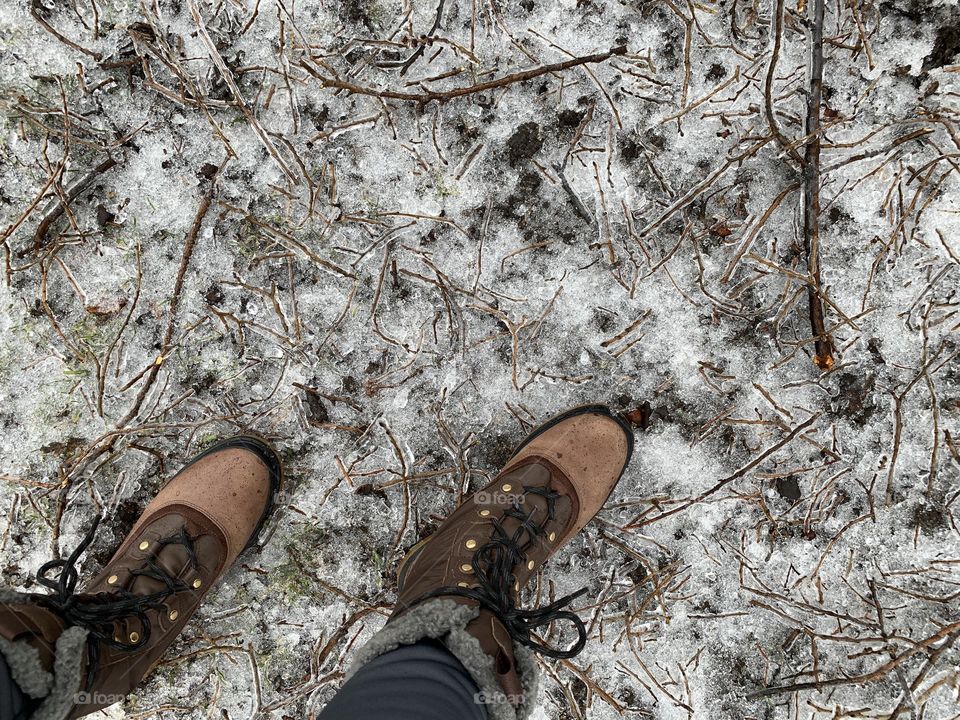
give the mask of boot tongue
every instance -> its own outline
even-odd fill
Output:
[[[553,500],[553,517],[554,527],[561,528],[560,534],[566,531],[574,518],[573,505],[569,496],[564,492],[562,487],[554,487],[551,482],[553,475],[551,469],[544,464],[535,460],[509,472],[502,477],[495,488],[490,493],[498,505],[510,505],[515,498],[517,510],[525,516],[530,516],[530,520],[533,524],[543,526],[548,522],[549,501],[537,492],[524,492],[524,488],[541,488],[559,493]],[[499,519],[506,534],[511,537],[522,525],[521,520],[511,515],[505,515]],[[520,529],[519,544],[523,545],[539,543],[541,539],[533,535],[527,527]],[[501,490],[506,484],[512,488],[506,493]]]
[[[165,572],[173,578],[179,578],[189,567],[189,555],[186,548],[182,544],[176,543],[163,545],[154,558],[155,563]],[[135,595],[148,595],[166,590],[168,586],[164,582],[147,576],[137,575],[130,587],[130,591]]]

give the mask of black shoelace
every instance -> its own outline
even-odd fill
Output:
[[[474,600],[492,612],[500,619],[513,640],[544,656],[562,659],[574,657],[584,648],[587,638],[586,628],[579,616],[566,608],[574,600],[586,592],[586,587],[565,596],[543,607],[527,610],[516,607],[511,590],[516,580],[513,569],[526,561],[526,552],[538,538],[546,534],[545,525],[555,517],[555,503],[559,494],[543,488],[522,486],[523,494],[532,493],[540,495],[547,501],[547,517],[541,525],[532,521],[536,508],[525,514],[519,507],[519,501],[514,497],[511,507],[502,514],[519,520],[520,524],[512,534],[506,532],[499,517],[489,518],[495,530],[493,538],[474,552],[471,563],[477,587],[444,586],[421,596],[415,602],[434,597],[456,595]],[[533,631],[559,620],[572,623],[578,635],[576,643],[568,649],[556,648],[533,639]],[[524,531],[528,540],[523,541]]]
[[[39,600],[51,608],[70,626],[81,626],[90,633],[87,687],[91,687],[98,663],[101,644],[125,651],[135,651],[143,647],[150,640],[151,624],[146,611],[159,609],[164,601],[176,592],[191,591],[191,587],[171,574],[152,557],[147,558],[142,567],[131,571],[130,575],[147,577],[163,583],[165,589],[145,595],[136,595],[121,587],[111,592],[101,592],[91,596],[84,596],[75,592],[79,577],[76,565],[78,559],[92,542],[101,520],[98,516],[76,549],[66,558],[45,563],[37,572],[37,579],[40,584],[53,591],[53,595],[37,596]],[[112,624],[124,618],[137,618],[142,629],[136,642],[125,642],[114,637]],[[193,541],[182,527],[179,533],[156,542],[159,548],[173,543],[183,545],[186,549],[190,565],[195,570],[198,564]],[[47,576],[52,570],[60,570],[55,580]]]

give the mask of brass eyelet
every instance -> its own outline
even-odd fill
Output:
[[[199,589],[202,585],[202,581],[199,577],[193,581],[192,586],[195,589]]]
[[[179,615],[178,611],[176,610],[171,610],[168,615],[168,619],[171,621],[176,621]]]
[[[472,549],[476,548],[477,545],[477,541],[473,539],[467,539],[465,543],[465,547],[468,549]]]
[[[118,576],[114,574],[114,575],[109,576],[107,580],[107,584],[112,585],[116,584],[118,580]]]
[[[140,638],[140,636],[138,632],[134,631],[129,634],[129,642],[134,643],[138,642]]]
[[[502,491],[506,493],[508,493],[513,489],[512,485],[508,483],[504,483],[501,487]]]
[[[486,517],[490,516],[491,512],[491,511],[487,509],[483,509],[479,511],[479,516],[482,517]]]
[[[550,532],[548,536],[548,540],[551,542],[555,541],[556,537],[556,533],[554,532]]]
[[[148,549],[150,545],[149,541],[142,541],[138,546],[139,550],[144,551]]]
[[[533,570],[535,566],[535,562],[533,560],[529,560],[531,561],[528,561],[527,566],[528,570]]]
[[[469,573],[467,574],[473,573],[473,569],[471,564],[465,563],[460,565],[460,570],[465,573]]]
[[[461,581],[457,583],[459,587],[464,588],[470,587],[469,586],[469,584]]]

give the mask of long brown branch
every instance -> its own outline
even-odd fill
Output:
[[[885,663],[872,672],[846,677],[841,677],[817,681],[810,681],[775,687],[766,688],[748,695],[748,699],[754,699],[803,690],[821,690],[825,688],[846,685],[857,685],[878,680],[884,677],[890,671],[900,666],[903,662],[921,651],[945,638],[956,634],[960,628],[960,622],[945,626],[932,635],[912,646],[899,655]]]
[[[429,90],[424,93],[413,93],[389,90],[382,90],[358,85],[324,75],[312,65],[301,60],[300,65],[309,73],[327,87],[345,90],[351,93],[390,99],[409,101],[424,104],[431,101],[445,101],[525,81],[547,74],[561,71],[584,64],[603,62],[615,55],[625,55],[627,51],[626,46],[618,46],[606,52],[587,55],[510,74],[500,78],[464,87],[440,91]]]
[[[807,289],[812,334],[816,337],[814,362],[820,368],[826,370],[834,366],[833,341],[825,326],[823,305],[820,291],[821,281],[819,261],[820,161],[821,136],[820,131],[820,112],[823,78],[823,44],[824,0],[813,0],[812,6],[810,70],[811,74],[805,131],[810,139],[805,148],[804,161],[804,204],[803,209],[804,247],[811,283]]]
[[[186,275],[201,227],[214,197],[216,181],[226,162],[225,160],[210,179],[206,191],[203,195],[192,225],[185,238],[180,264],[172,293],[169,309],[168,320],[162,342],[160,355],[146,373],[146,377],[129,411],[115,426],[118,430],[126,427],[139,413],[147,394],[153,385],[162,365],[171,351],[180,301]],[[101,450],[107,450],[112,446],[112,442]]]
[[[34,234],[34,242],[32,246],[23,249],[16,253],[16,257],[20,259],[31,253],[43,248],[48,242],[47,235],[55,222],[64,215],[67,205],[61,198],[44,217],[39,224]],[[79,197],[93,182],[99,176],[116,166],[118,161],[112,157],[108,157],[69,189],[66,194],[66,203],[71,203]]]
[[[645,526],[661,520],[678,513],[702,501],[715,493],[730,483],[744,476],[767,458],[790,443],[794,438],[808,428],[820,417],[821,413],[816,413],[795,427],[778,441],[762,452],[749,462],[696,497],[683,503],[672,509],[661,513],[640,523],[639,527]]]

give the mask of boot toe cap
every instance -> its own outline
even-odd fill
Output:
[[[176,475],[159,493],[143,515],[147,516],[167,506],[182,504],[195,509],[215,523],[224,533],[232,555],[238,554],[253,540],[272,506],[273,496],[279,486],[280,468],[278,456],[267,444],[254,438],[241,437],[222,442],[195,460]]]
[[[577,491],[582,513],[595,513],[602,505],[622,474],[631,456],[633,447],[633,434],[628,425],[608,412],[596,410],[572,415],[549,427],[530,441],[511,459],[510,464],[530,456],[539,456],[551,461],[564,472]]]

